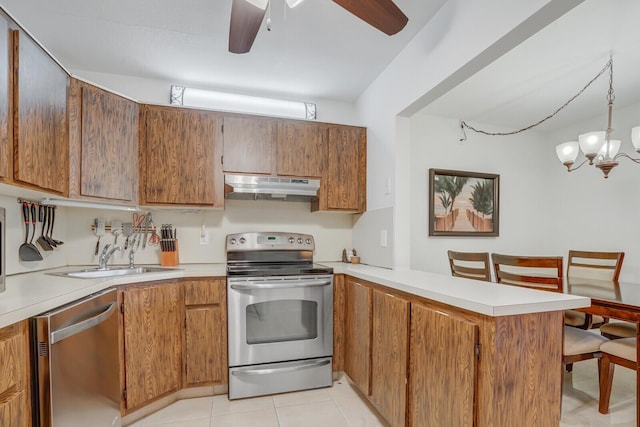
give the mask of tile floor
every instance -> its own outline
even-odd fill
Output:
[[[133,427],[317,427],[370,427],[385,426],[349,383],[344,376],[330,388],[233,401],[229,401],[226,395],[222,395],[181,400],[129,426]],[[635,427],[635,376],[633,371],[620,367],[616,368],[609,415],[603,415],[598,412],[598,379],[595,359],[574,364],[574,373],[564,375],[564,390],[561,427],[577,426],[584,427]]]

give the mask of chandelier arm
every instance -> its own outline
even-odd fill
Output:
[[[576,170],[583,166],[583,165],[589,161],[589,159],[584,159],[579,165],[575,167],[572,167],[573,164],[566,165],[569,173]]]
[[[618,160],[616,159],[623,157],[628,159],[636,163],[640,164],[640,159],[634,158],[625,153],[621,152],[622,153],[618,153],[614,158],[614,160]]]

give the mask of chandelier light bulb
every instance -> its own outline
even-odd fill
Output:
[[[609,150],[608,157],[611,158],[615,157],[615,156],[618,152],[620,148],[621,142],[621,140],[610,140],[608,146],[609,144]],[[603,158],[607,158],[607,143],[605,142],[602,146],[598,153],[598,156],[602,156]]]
[[[631,129],[631,136],[632,142],[636,150],[636,152],[640,152],[640,126],[636,126]]]
[[[574,163],[578,155],[579,149],[577,141],[571,141],[560,144],[556,146],[556,152],[559,159],[563,164],[569,167]]]

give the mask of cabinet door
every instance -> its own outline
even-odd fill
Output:
[[[146,203],[192,205],[205,205],[222,206],[222,181],[217,172],[221,170],[215,159],[216,142],[221,143],[221,127],[217,116],[214,112],[168,107],[145,106],[145,141],[142,155]]]
[[[226,285],[224,280],[201,279],[203,280],[187,280],[183,281],[185,292],[185,344],[184,348],[185,368],[184,386],[196,386],[210,384],[227,384],[227,354]]]
[[[0,329],[0,426],[23,426],[27,427],[31,426],[30,371],[28,325],[26,320]]]
[[[326,205],[328,209],[364,211],[364,206],[366,187],[364,179],[366,166],[365,161],[365,155],[364,130],[360,127],[333,127],[329,129],[328,154],[328,166],[326,176]]]
[[[345,344],[344,367],[345,372],[365,395],[370,395],[371,371],[371,304],[371,288],[347,278],[345,289],[345,307],[348,307],[345,314]]]
[[[127,201],[137,201],[138,171],[138,108],[135,102],[87,84],[81,84],[81,130],[80,195],[86,196]]]
[[[410,306],[407,300],[375,290],[373,291],[372,352],[371,370],[373,374],[371,380],[371,400],[373,404],[383,417],[394,427],[406,425],[407,393],[407,371],[409,336],[409,320]]]
[[[320,126],[314,123],[310,123],[291,121],[287,120],[279,123],[278,128],[277,161],[277,174],[285,176],[320,178],[323,174],[326,155],[326,143],[325,130]]]
[[[478,342],[478,326],[465,320],[412,303],[411,314],[410,370],[410,401],[412,426],[474,426],[474,402],[477,373],[477,360],[475,349]]]
[[[221,384],[226,383],[227,371],[226,343],[227,339],[226,332],[226,309],[223,304],[213,306],[191,307],[186,308],[185,373],[185,385],[190,386],[216,383]]]
[[[181,386],[182,305],[180,295],[180,287],[174,283],[128,289],[123,292],[122,299],[123,303],[124,363],[126,398],[126,407],[128,411],[142,406],[146,403],[166,394],[178,390]]]
[[[230,116],[224,116],[223,137],[224,141],[223,150],[223,172],[262,174],[272,174],[275,161],[275,155],[277,124],[276,120],[256,117]]]
[[[12,90],[10,86],[10,75],[11,71],[10,52],[12,33],[9,27],[9,21],[2,15],[0,15],[0,178],[11,178],[13,141],[11,117],[11,98]]]
[[[333,334],[333,371],[337,372],[344,371],[345,323],[345,276],[342,274],[336,274],[334,277],[334,287],[333,300],[334,304],[333,317],[333,325],[334,329]]]
[[[14,110],[17,117],[14,130],[14,178],[18,181],[63,194],[68,193],[68,140],[67,93],[69,78],[65,71],[54,61],[29,37],[21,31],[14,31],[14,54],[16,71],[14,75],[17,91],[14,95]]]

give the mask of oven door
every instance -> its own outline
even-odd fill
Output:
[[[228,278],[228,308],[229,366],[233,367],[238,366],[330,356],[333,352],[333,275],[313,275],[311,276],[284,276],[248,278]]]

